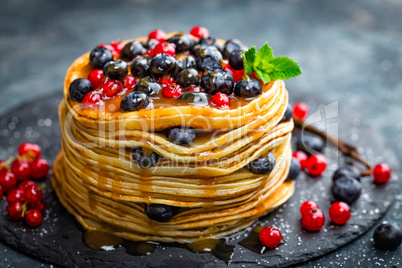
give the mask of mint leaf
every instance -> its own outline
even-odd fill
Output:
[[[256,58],[260,60],[262,62],[269,62],[273,60],[274,58],[273,50],[272,49],[268,44],[268,42],[266,42],[258,51],[256,55]]]
[[[270,76],[272,80],[287,79],[295,77],[301,74],[301,70],[297,63],[291,59],[285,56],[281,56],[274,59],[270,62],[273,65],[274,69],[272,73],[270,73]]]
[[[256,70],[255,71],[256,76],[262,80],[264,84],[269,83],[271,80],[269,73],[265,72],[261,70],[258,69]]]
[[[242,56],[243,58],[243,63],[244,67],[245,75],[248,75],[253,73],[253,69],[256,53],[256,47],[254,46],[244,52]]]

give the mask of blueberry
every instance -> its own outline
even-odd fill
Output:
[[[143,109],[147,109],[151,101],[150,100],[146,94],[142,92],[135,91],[135,92],[130,93],[123,98],[121,102],[120,106],[122,110],[128,112],[133,111],[137,111]]]
[[[195,56],[189,55],[185,55],[181,56],[181,55],[177,57],[178,65],[181,70],[179,71],[189,68],[195,68],[196,66],[196,61],[194,57]]]
[[[293,180],[297,179],[298,175],[300,174],[301,168],[300,162],[295,158],[293,156],[291,159],[289,172],[288,175],[288,179]]]
[[[171,128],[169,132],[168,137],[170,141],[171,142],[178,145],[190,145],[193,143],[196,136],[194,130],[187,128]]]
[[[181,33],[179,33],[166,40],[168,41],[166,42],[173,43],[176,45],[176,53],[179,53],[187,51],[191,49],[195,44],[194,40],[190,35]]]
[[[193,68],[189,68],[180,72],[177,77],[176,82],[181,85],[183,89],[187,89],[193,86],[198,86],[200,82],[200,78],[197,70]]]
[[[156,165],[159,161],[161,157],[157,153],[153,152],[146,151],[145,154],[143,148],[140,146],[137,147],[133,148],[132,157],[132,159],[140,168],[145,169],[149,168]]]
[[[219,51],[222,51],[223,49],[223,45],[221,43],[217,42],[215,38],[211,37],[207,37],[209,38],[202,38],[200,39],[198,44],[203,45],[211,46],[215,46]]]
[[[145,49],[154,49],[157,44],[159,44],[159,41],[155,39],[147,39],[145,40],[141,43]]]
[[[242,55],[243,51],[241,50],[234,50],[229,56],[229,65],[235,70],[243,70],[244,68]]]
[[[197,58],[197,68],[202,71],[209,70],[221,69],[222,67],[222,56],[218,49],[214,46],[210,46],[201,50],[199,55]]]
[[[142,78],[149,75],[149,65],[150,59],[146,57],[139,57],[131,66],[131,72],[135,78]]]
[[[317,136],[307,135],[303,135],[299,136],[296,143],[297,149],[304,152],[309,156],[313,155],[311,154],[321,153],[324,151],[324,147],[325,145],[323,139]]]
[[[247,169],[251,172],[255,174],[267,174],[271,172],[274,168],[276,160],[274,156],[271,152],[269,152],[266,158],[262,157],[256,159],[247,165]]]
[[[350,176],[360,181],[361,173],[359,169],[353,166],[349,165],[347,166],[339,167],[334,173],[332,178],[333,178],[334,181],[341,177],[346,176]]]
[[[359,197],[361,193],[361,184],[359,181],[352,177],[348,176],[343,176],[334,181],[332,187],[332,193],[334,197],[337,201],[342,201],[347,203],[350,204],[354,203]]]
[[[126,77],[128,73],[128,69],[126,61],[118,60],[116,61],[111,61],[105,64],[104,68],[103,69],[104,75],[116,80],[124,80]]]
[[[185,91],[178,99],[178,101],[190,104],[190,105],[201,106],[207,106],[209,105],[209,101],[208,97],[205,93],[201,92],[199,92]]]
[[[288,104],[285,112],[281,120],[281,122],[284,122],[288,121],[292,118],[293,112],[292,106]]]
[[[120,58],[125,61],[130,61],[134,59],[136,57],[146,52],[146,50],[140,42],[136,41],[131,41],[133,42],[129,42],[125,45],[120,54]]]
[[[228,59],[231,53],[236,50],[245,50],[245,46],[242,43],[242,42],[236,39],[229,39],[231,40],[227,40],[223,48],[222,53],[223,57],[226,59]]]
[[[176,70],[177,66],[177,61],[174,57],[164,53],[159,53],[159,54],[152,58],[151,62],[150,63],[150,73],[156,77],[160,77],[162,76],[171,74]]]
[[[247,98],[254,97],[261,95],[262,91],[262,87],[259,81],[253,78],[251,78],[247,76],[245,76],[236,83],[235,87],[234,92],[236,96],[241,97]]]
[[[199,44],[195,45],[192,49],[191,52],[197,59],[200,55],[200,53],[202,50],[207,48],[211,46],[207,44]]]
[[[93,86],[89,80],[81,78],[77,78],[70,84],[69,89],[69,93],[71,98],[76,101],[81,102],[86,94],[94,90]]]
[[[397,248],[402,242],[402,233],[398,226],[394,224],[384,223],[380,225],[379,225],[374,232],[373,236],[376,248],[382,250],[393,250]]]
[[[166,222],[170,221],[173,217],[173,216],[177,214],[178,210],[178,208],[162,204],[152,204],[150,205],[146,205],[146,213],[149,219],[159,222]]]
[[[148,76],[140,79],[136,84],[134,88],[135,91],[142,92],[148,95],[149,96],[151,96],[159,94],[159,93],[162,88],[160,84],[154,79]]]
[[[108,62],[112,60],[113,60],[113,55],[111,51],[103,47],[97,47],[91,51],[90,56],[90,62],[93,68],[96,69],[103,69],[104,65]]]
[[[218,92],[224,93],[228,95],[230,95],[233,91],[234,83],[234,79],[231,73],[225,71],[220,69],[217,70],[204,72],[204,73],[201,79],[201,85],[205,92],[208,94],[214,95]]]

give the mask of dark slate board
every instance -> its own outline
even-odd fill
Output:
[[[260,255],[242,247],[238,243],[249,232],[250,228],[228,238],[228,243],[236,246],[230,267],[283,267],[303,262],[332,251],[356,239],[382,218],[391,204],[397,189],[397,182],[395,178],[384,186],[377,186],[371,183],[371,177],[363,178],[363,193],[357,203],[353,205],[353,217],[344,227],[331,224],[327,212],[332,200],[330,192],[331,176],[338,164],[342,164],[346,160],[330,145],[325,151],[329,166],[323,177],[312,178],[303,174],[299,177],[294,196],[284,205],[260,220],[257,224],[266,225],[275,225],[281,230],[286,242],[277,248]],[[146,256],[136,256],[128,255],[123,247],[119,247],[112,251],[101,251],[89,249],[82,241],[82,229],[72,216],[61,205],[51,189],[45,191],[45,197],[48,207],[44,215],[44,220],[40,227],[33,229],[28,227],[22,222],[13,222],[8,220],[6,214],[6,202],[3,198],[0,204],[0,239],[20,251],[44,261],[59,265],[71,267],[131,267],[135,266],[160,267],[227,267],[226,263],[210,254],[197,254],[182,248],[166,246],[158,246],[153,254]],[[57,115],[57,107],[62,97],[58,94],[29,103],[11,112],[0,119],[0,159],[15,153],[18,145],[22,142],[29,141],[38,143],[43,149],[43,156],[52,162],[60,148],[60,133]],[[384,140],[380,134],[359,119],[351,119],[350,115],[357,113],[348,107],[337,107],[337,103],[330,104],[325,107],[317,105],[325,102],[321,100],[308,98],[311,111],[317,111],[312,118],[318,117],[325,118],[317,124],[322,127],[327,126],[330,133],[336,133],[334,126],[339,126],[340,137],[349,140],[354,140],[364,158],[373,164],[377,161],[375,156],[381,156],[390,161],[391,167],[397,168],[392,151],[384,146]],[[322,231],[313,233],[304,231],[300,224],[299,207],[304,200],[315,200],[327,216],[327,221]],[[305,98],[302,93],[292,92],[292,100],[299,101]],[[295,130],[295,137],[299,133]]]

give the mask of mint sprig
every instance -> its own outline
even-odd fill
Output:
[[[296,62],[286,56],[274,57],[273,51],[271,47],[266,42],[257,52],[255,45],[243,53],[243,59],[244,65],[245,75],[249,75],[255,72],[256,76],[263,81],[264,85],[265,84],[273,80],[283,79],[281,80],[292,78],[297,76],[302,73],[300,68]]]

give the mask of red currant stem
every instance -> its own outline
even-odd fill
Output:
[[[2,168],[6,168],[8,172],[9,170],[10,172],[10,167],[11,163],[17,159],[18,159],[18,156],[14,157],[11,157],[7,159],[8,160],[4,162],[0,165],[0,169]]]
[[[24,203],[21,208],[22,212],[22,217],[25,217],[25,215],[27,211],[27,202],[24,202]]]
[[[339,151],[343,153],[346,156],[350,157],[364,165],[368,169],[361,171],[361,175],[363,176],[367,176],[372,174],[372,168],[370,164],[360,157],[356,147],[347,143],[346,142],[336,138],[325,132],[319,130],[311,125],[306,124],[303,120],[300,120],[293,117],[294,123],[297,128],[304,130],[321,137],[324,139],[328,140],[337,147]]]

